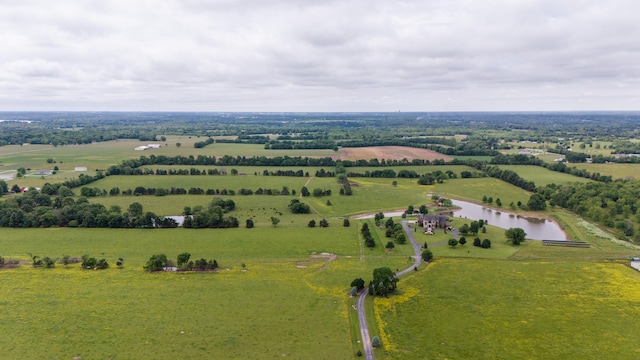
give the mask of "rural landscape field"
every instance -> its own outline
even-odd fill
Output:
[[[630,139],[609,141],[607,162],[560,144],[557,136],[543,132],[545,121],[511,135],[509,127],[525,128],[531,116],[479,115],[470,120],[449,115],[428,133],[428,121],[416,129],[414,115],[343,115],[350,125],[327,126],[312,113],[299,122],[297,134],[284,130],[281,115],[260,116],[251,134],[240,119],[222,121],[208,116],[176,114],[168,122],[122,124],[129,114],[103,113],[102,130],[92,129],[93,114],[73,118],[74,131],[62,115],[49,119],[45,113],[6,113],[3,118],[32,118],[30,123],[11,121],[0,122],[0,261],[1,322],[0,353],[9,358],[94,359],[179,358],[244,358],[345,359],[371,356],[380,359],[504,359],[633,358],[640,356],[634,334],[640,331],[640,273],[631,267],[632,259],[640,255],[637,157],[613,157],[611,148],[636,147],[637,123],[628,123]],[[544,230],[516,242],[503,224],[488,220],[490,215],[510,221],[523,221]],[[379,269],[408,270],[390,289],[374,281]],[[416,222],[419,217],[441,214],[448,218],[445,228]],[[549,226],[561,229],[562,241],[544,242]],[[605,133],[596,139],[580,134],[572,141],[586,143],[612,139]],[[358,312],[364,312],[370,342],[365,344]],[[473,218],[465,214],[474,205],[487,216]],[[389,135],[370,138],[372,127]],[[95,134],[113,134],[115,139],[94,139]],[[589,128],[577,119],[575,126],[589,134]],[[513,123],[496,132],[505,120]],[[483,122],[490,131],[475,128]]]

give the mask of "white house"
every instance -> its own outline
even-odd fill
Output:
[[[161,144],[149,144],[148,143],[147,148],[158,149],[156,148],[161,148]]]

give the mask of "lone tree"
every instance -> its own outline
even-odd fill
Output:
[[[523,229],[519,228],[509,228],[509,229],[505,231],[505,235],[509,241],[511,241],[514,245],[518,245],[525,240],[526,234]]]
[[[343,221],[343,226],[346,227],[350,227],[350,223],[349,219],[345,218]]]
[[[386,295],[391,292],[395,291],[398,280],[392,270],[388,267],[382,267],[374,269],[373,274],[373,282],[374,290],[376,295]]]
[[[276,217],[271,217],[271,222],[273,227],[276,227],[280,221],[280,219]]]
[[[433,253],[428,249],[424,249],[421,254],[421,258],[426,262],[429,262],[433,260]]]
[[[456,238],[452,238],[448,240],[448,245],[451,247],[456,247],[458,244],[458,240],[454,239]]]
[[[458,241],[460,245],[464,245],[468,242],[467,241],[465,237],[460,237],[459,241]]]

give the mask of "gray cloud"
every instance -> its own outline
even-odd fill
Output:
[[[638,109],[640,69],[640,26],[634,17],[640,9],[640,3],[629,0],[592,1],[490,0],[421,1],[343,0],[312,2],[293,0],[217,0],[116,1],[96,2],[27,0],[0,4],[0,110],[149,110],[250,111],[557,110]]]

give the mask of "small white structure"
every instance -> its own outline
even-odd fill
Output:
[[[134,150],[138,151],[142,151],[150,149],[157,149],[161,148],[161,144],[147,144],[149,145],[144,145],[134,148]]]
[[[85,172],[87,171],[87,167],[76,167],[75,166],[74,171],[79,172]]]

